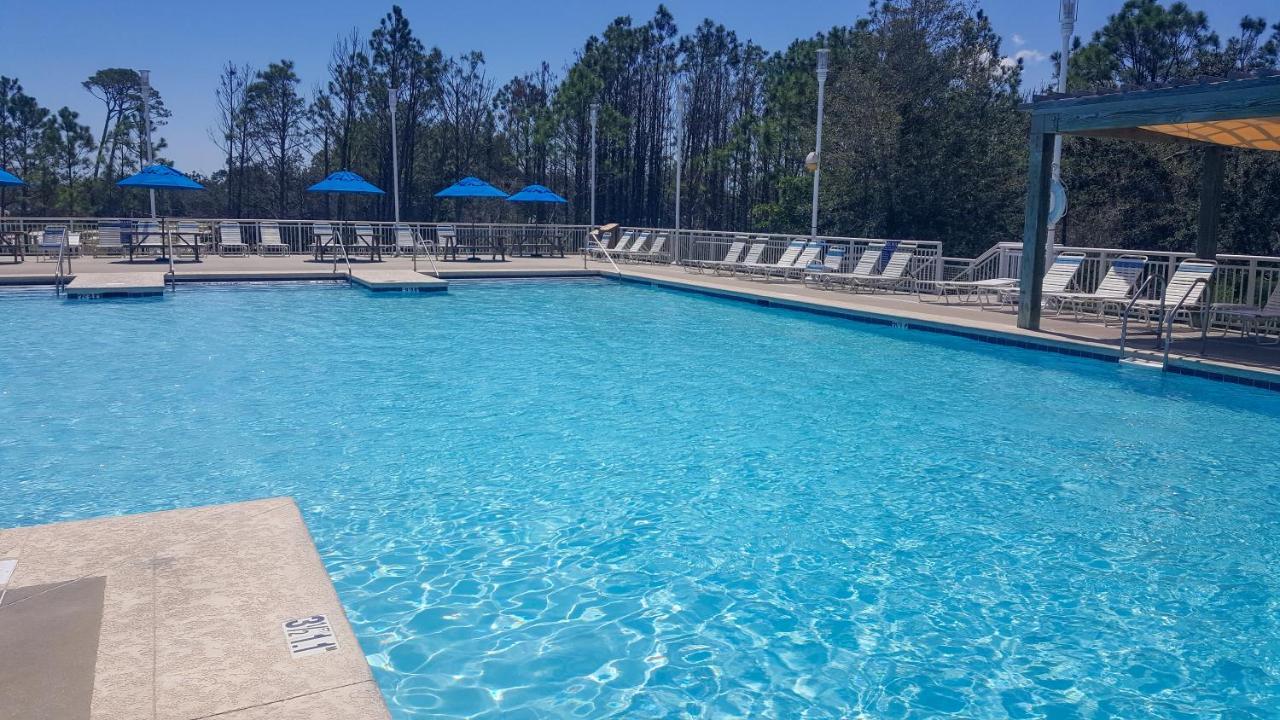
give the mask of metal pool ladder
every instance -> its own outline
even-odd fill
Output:
[[[1168,369],[1174,319],[1200,284],[1208,285],[1208,278],[1195,278],[1182,296],[1171,308],[1167,309],[1165,293],[1162,292],[1157,327],[1157,343],[1162,343],[1162,355],[1158,362],[1150,357],[1137,354],[1127,355],[1126,350],[1130,312],[1145,290],[1156,277],[1150,275],[1136,291],[1124,310],[1122,318],[1119,352],[1119,362],[1132,366],[1163,370]],[[1206,300],[1203,304],[1201,323],[1201,354],[1203,355],[1207,341],[1208,321],[1207,309],[1210,303]]]

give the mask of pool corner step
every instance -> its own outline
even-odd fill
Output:
[[[165,274],[161,272],[132,272],[93,273],[77,273],[66,287],[67,297],[74,298],[139,297],[163,295],[165,288]]]
[[[1139,368],[1151,370],[1161,371],[1165,368],[1162,362],[1154,359],[1137,356],[1130,356],[1119,359],[1119,363],[1123,366]]]
[[[350,275],[351,281],[373,291],[425,292],[446,290],[449,283],[445,280],[421,274],[411,270],[401,270],[373,269],[358,267],[352,269]]]

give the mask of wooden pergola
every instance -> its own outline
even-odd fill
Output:
[[[1210,260],[1216,256],[1224,148],[1280,151],[1280,71],[1226,79],[1204,78],[1190,84],[1120,90],[1103,94],[1038,96],[1022,108],[1031,114],[1028,184],[1020,275],[1019,328],[1039,329],[1048,223],[1052,157],[1055,135],[1076,135],[1204,147],[1196,255]]]

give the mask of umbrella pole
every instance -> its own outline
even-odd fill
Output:
[[[174,260],[174,252],[171,235],[169,234],[169,230],[166,218],[161,218],[162,233],[167,247],[169,271],[169,275],[173,285],[173,289],[176,293],[176,278]]]

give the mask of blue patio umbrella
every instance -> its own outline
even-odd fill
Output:
[[[340,170],[332,173],[323,180],[307,188],[307,192],[337,194],[374,195],[385,195],[384,191],[368,182],[361,176],[348,170]],[[374,259],[376,253],[377,258],[381,261],[381,249],[375,245],[370,245],[370,262]],[[334,264],[336,269],[337,256],[335,247]],[[323,260],[323,248],[319,257]]]
[[[13,186],[24,186],[26,183],[16,176],[0,168],[0,187]]]
[[[171,167],[160,164],[153,164],[143,168],[137,173],[117,182],[118,187],[172,190],[205,190],[204,186]],[[161,232],[165,242],[166,251],[172,272],[173,259],[172,253],[168,251],[168,229],[163,217],[160,221]],[[199,262],[199,248],[198,243],[193,246],[196,261]],[[130,242],[130,258],[132,261],[134,245]]]
[[[435,194],[436,198],[451,198],[464,199],[468,198],[483,199],[503,199],[507,197],[506,193],[483,180],[469,175]],[[472,254],[470,259],[476,259],[474,243],[471,250]],[[500,246],[491,244],[491,249]]]
[[[331,174],[321,181],[307,188],[307,192],[350,194],[360,194],[381,195],[385,192],[373,185],[357,174],[347,170],[339,170]]]
[[[531,184],[506,199],[510,202],[549,203],[567,203],[567,200],[545,186],[536,184]]]
[[[443,198],[508,198],[506,193],[479,178],[469,176],[436,193],[434,197]]]
[[[567,200],[545,186],[537,184],[531,184],[507,198],[507,202],[518,203],[527,203],[543,205],[548,204],[567,204]],[[558,240],[551,243],[547,228],[526,228],[517,232],[527,244],[532,238],[533,244],[533,256],[541,256],[541,248],[545,245],[549,245],[554,248],[560,248]],[[530,223],[535,223],[542,218],[532,216],[528,218]]]
[[[202,185],[170,167],[160,164],[154,164],[143,168],[140,172],[116,182],[119,187],[131,187],[151,189],[172,189],[201,190],[205,189]]]

